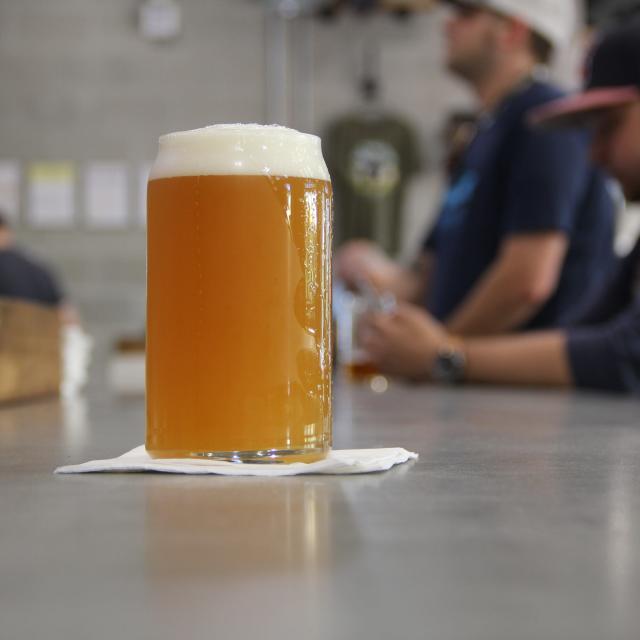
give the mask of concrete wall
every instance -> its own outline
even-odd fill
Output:
[[[93,160],[112,160],[128,162],[131,187],[135,187],[137,163],[152,160],[158,135],[171,130],[190,128],[217,121],[253,121],[262,119],[264,92],[262,62],[264,48],[262,15],[259,6],[244,1],[188,0],[182,3],[184,27],[180,40],[162,45],[144,41],[137,32],[137,0],[1,0],[0,15],[0,157],[15,158],[24,163],[40,160],[70,160],[77,164],[80,176],[84,163]],[[81,183],[77,190],[78,227],[68,231],[31,231],[23,221],[17,230],[20,242],[55,265],[90,328],[114,332],[139,329],[144,325],[145,234],[136,223],[123,232],[98,232],[82,229]],[[134,213],[137,203],[137,188],[131,188],[130,208]]]

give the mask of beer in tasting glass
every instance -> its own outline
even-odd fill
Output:
[[[309,462],[326,456],[331,443],[331,188],[318,137],[282,127],[251,125],[218,125],[201,129],[162,136],[148,184],[147,349],[147,449],[154,458],[194,457],[247,462]]]

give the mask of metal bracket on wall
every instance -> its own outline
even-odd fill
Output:
[[[265,122],[291,126],[304,131],[314,131],[313,94],[314,54],[313,19],[308,15],[283,14],[268,7],[265,10],[265,71],[264,76]]]

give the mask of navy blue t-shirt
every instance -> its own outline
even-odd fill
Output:
[[[620,263],[613,276],[594,297],[593,302],[568,330],[568,353],[571,368],[576,385],[580,387],[611,391],[630,392],[640,395],[640,241],[631,254]]]
[[[525,120],[528,110],[563,95],[556,87],[534,80],[506,98],[493,115],[481,122],[446,195],[436,225],[425,241],[424,249],[435,253],[434,269],[429,282],[426,307],[437,319],[446,320],[470,292],[485,271],[496,259],[503,241],[510,235],[550,231],[565,231],[570,242],[556,291],[524,329],[553,326],[606,276],[613,261],[612,247],[614,205],[603,174],[588,162],[588,135],[580,130],[547,131],[530,127]]]
[[[0,297],[21,299],[52,306],[57,306],[63,301],[63,295],[60,288],[53,275],[45,268],[21,252],[12,248],[0,250]]]

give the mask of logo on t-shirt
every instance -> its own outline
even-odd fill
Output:
[[[364,197],[381,198],[390,195],[398,185],[400,178],[400,159],[396,150],[389,144],[383,141],[369,139],[358,143],[351,152],[348,163],[348,175],[355,192]]]
[[[438,225],[444,228],[449,228],[457,226],[461,224],[466,213],[468,203],[473,195],[478,183],[478,176],[474,171],[468,170],[459,177],[449,189],[445,197],[443,205],[442,214]]]

